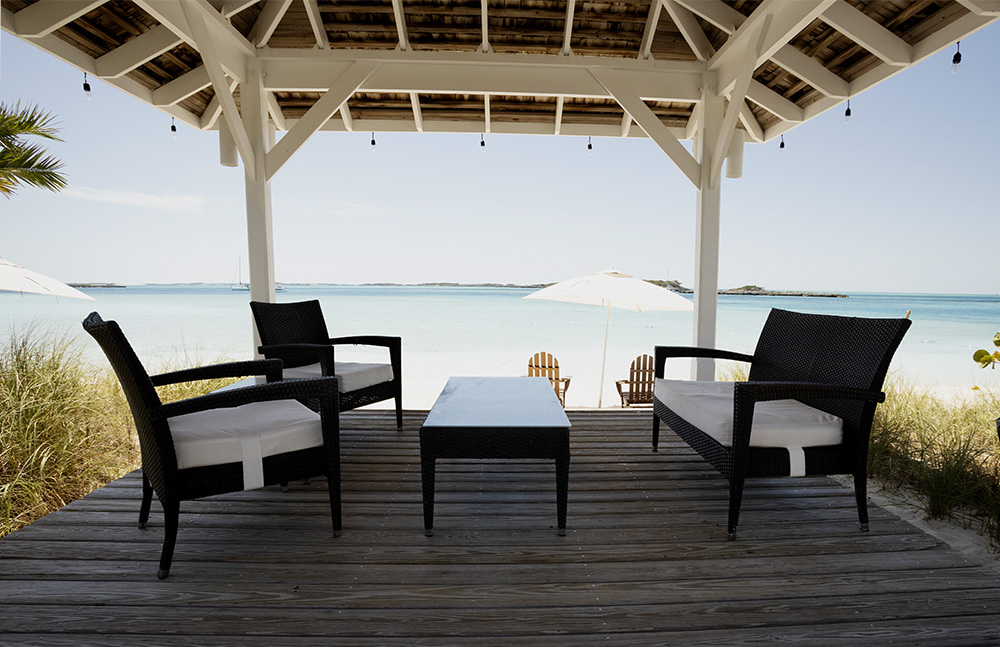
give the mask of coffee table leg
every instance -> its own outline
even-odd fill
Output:
[[[568,495],[569,465],[570,459],[567,455],[566,457],[555,459],[556,475],[557,497],[557,518],[558,536],[566,536],[567,501]]]
[[[424,517],[425,536],[433,536],[434,493],[435,487],[435,458],[431,457],[421,456],[422,493]]]

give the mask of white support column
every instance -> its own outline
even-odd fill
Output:
[[[272,216],[270,183],[266,178],[266,157],[272,138],[268,119],[267,96],[259,63],[255,58],[247,57],[247,81],[240,86],[243,124],[254,154],[253,168],[247,173],[246,186],[246,204],[249,266],[251,291],[250,300],[275,302]],[[258,335],[254,329],[254,352],[260,342]]]
[[[702,120],[696,136],[696,149],[700,158],[701,176],[697,201],[693,341],[694,346],[715,348],[716,341],[721,199],[721,179],[717,178],[715,184],[711,183],[712,156],[714,152],[711,142],[717,141],[723,124],[724,98],[717,95],[717,74],[709,72],[703,75],[702,92]],[[713,359],[699,358],[692,365],[692,379],[710,381],[715,379],[715,363]]]

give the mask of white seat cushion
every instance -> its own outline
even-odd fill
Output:
[[[263,487],[262,457],[320,446],[323,440],[319,415],[293,399],[246,404],[240,407],[216,409],[168,418],[179,469],[237,462],[243,462],[245,490]]]
[[[394,376],[391,365],[387,364],[344,362],[335,362],[335,375],[338,379],[338,390],[342,393],[356,391],[363,388],[386,382],[392,381]],[[321,376],[321,368],[320,363],[310,365],[284,369],[283,377],[288,379],[301,378],[312,378]]]
[[[838,417],[808,406],[795,400],[778,400],[756,403],[754,413],[750,445],[757,447],[797,448],[841,444],[843,436],[843,421]],[[730,447],[732,443],[735,386],[733,382],[686,381],[657,379],[654,389],[654,396],[678,415],[725,446]]]

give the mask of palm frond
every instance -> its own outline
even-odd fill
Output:
[[[21,109],[19,102],[12,109],[0,101],[0,145],[9,146],[11,141],[16,141],[23,136],[36,136],[57,141],[62,141],[56,134],[59,130],[54,116],[50,113],[45,112],[36,106]]]
[[[67,186],[66,176],[59,172],[64,164],[54,157],[47,154],[40,146],[23,146],[19,148],[0,148],[0,194],[10,198],[19,186],[32,186],[58,192]]]

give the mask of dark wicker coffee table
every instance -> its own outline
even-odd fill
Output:
[[[547,378],[505,377],[451,377],[435,403],[420,430],[421,463],[425,535],[433,536],[433,522],[435,479],[435,460],[442,458],[483,459],[551,459],[555,461],[556,479],[558,535],[565,536],[568,480],[570,455],[569,436],[570,423]]]

